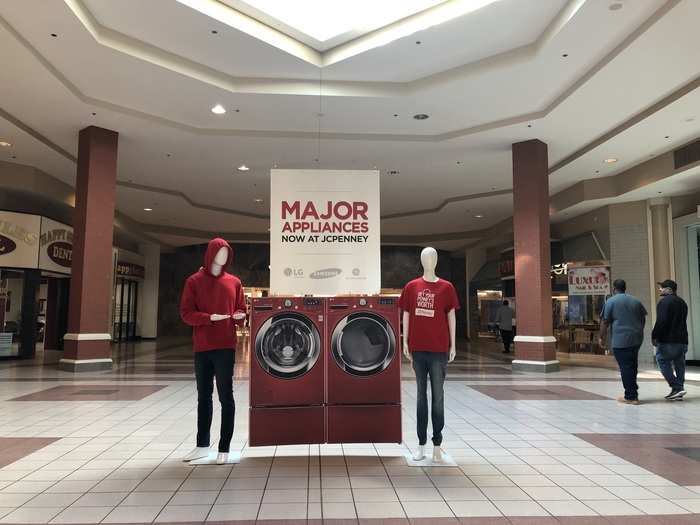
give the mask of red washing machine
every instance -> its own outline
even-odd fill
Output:
[[[323,347],[325,331],[325,300],[320,298],[300,297],[253,298],[251,308],[251,337],[249,445],[253,446],[325,443],[324,385],[326,356]]]
[[[329,443],[366,443],[377,442],[402,443],[401,420],[401,389],[400,376],[401,356],[399,338],[400,323],[398,298],[373,296],[369,297],[335,297],[327,299],[327,361],[326,366],[327,438]]]

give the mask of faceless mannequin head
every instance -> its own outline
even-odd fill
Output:
[[[216,276],[220,274],[222,267],[227,263],[229,254],[227,247],[221,247],[215,256],[212,266],[210,270],[212,274]]]
[[[421,263],[423,267],[424,271],[424,278],[431,280],[435,280],[435,269],[437,264],[438,256],[437,251],[431,247],[427,247],[422,250],[421,255]]]

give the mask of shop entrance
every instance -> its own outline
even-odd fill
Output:
[[[112,336],[114,341],[120,342],[125,341],[132,341],[138,339],[137,326],[139,282],[135,280],[122,277],[118,277],[116,280],[113,304],[113,318],[112,322],[113,330]]]

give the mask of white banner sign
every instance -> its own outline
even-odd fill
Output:
[[[40,216],[12,212],[0,211],[0,267],[31,268],[37,268],[38,260],[40,225]]]
[[[568,283],[569,295],[610,295],[610,272],[609,267],[602,266],[592,267],[576,267],[568,266]]]
[[[271,170],[270,290],[273,295],[303,295],[378,294],[380,290],[380,223],[379,172],[346,170]]]
[[[73,228],[66,225],[44,217],[41,217],[41,228],[39,258],[39,268],[45,270],[59,273],[70,274],[71,272],[73,239]]]

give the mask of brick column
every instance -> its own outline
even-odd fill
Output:
[[[559,363],[556,359],[555,340],[553,333],[551,280],[548,170],[547,145],[538,139],[512,144],[514,215],[513,213],[517,334],[515,338],[516,358],[513,362],[513,369],[529,370],[546,372],[559,370]]]
[[[74,371],[108,369],[112,367],[110,324],[109,315],[112,291],[110,273],[112,258],[113,230],[117,160],[118,132],[91,126],[80,131],[76,188],[76,204],[73,224],[74,230],[68,326],[68,332],[64,337],[64,355],[60,362],[61,368]]]

